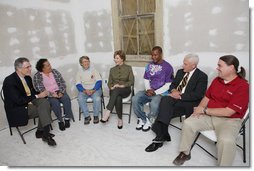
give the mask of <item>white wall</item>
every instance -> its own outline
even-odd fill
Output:
[[[1,0],[0,3],[0,71],[0,86],[5,77],[14,71],[13,62],[17,57],[24,56],[30,59],[34,67],[38,58],[48,58],[54,68],[58,69],[66,80],[70,96],[74,98],[76,94],[75,81],[75,75],[79,67],[78,60],[81,55],[88,55],[91,59],[92,63],[98,68],[104,78],[108,77],[109,68],[113,66],[113,51],[114,53],[111,8],[111,0]],[[242,66],[249,70],[249,21],[248,0],[163,0],[163,19],[164,25],[163,32],[164,36],[163,41],[164,58],[169,62],[177,69],[181,66],[184,55],[190,52],[197,53],[200,57],[200,68],[207,72],[209,76],[209,83],[216,74],[215,68],[219,57],[226,54],[232,54],[238,57]],[[143,81],[142,79],[144,68],[132,67],[136,76],[135,85],[135,89],[139,90],[143,89]],[[2,112],[0,116],[0,128],[6,124],[5,113]],[[2,102],[0,106],[3,110]],[[37,70],[33,68],[34,73]]]

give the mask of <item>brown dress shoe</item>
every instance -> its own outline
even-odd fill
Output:
[[[178,166],[182,165],[184,162],[191,159],[191,154],[187,155],[185,153],[181,152],[176,158],[173,162],[173,164],[177,165]]]

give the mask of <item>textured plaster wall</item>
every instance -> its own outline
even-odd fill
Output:
[[[17,57],[24,56],[29,58],[33,67],[33,75],[36,70],[34,66],[39,58],[48,58],[54,68],[58,69],[62,74],[66,81],[68,88],[68,92],[71,97],[75,97],[77,93],[75,86],[75,76],[79,68],[78,60],[80,56],[85,55],[89,56],[93,65],[101,72],[103,78],[107,79],[110,66],[114,66],[113,57],[114,48],[113,45],[113,37],[111,7],[111,0],[4,0],[0,0],[0,86],[2,86],[3,79],[8,75],[14,71],[13,62]],[[232,54],[237,56],[240,60],[241,65],[245,67],[249,72],[249,17],[248,0],[163,0],[163,41],[164,58],[173,65],[176,71],[181,66],[184,55],[190,52],[196,52],[200,57],[200,68],[206,72],[209,76],[209,83],[216,75],[216,65],[219,57],[226,54]],[[133,67],[134,73],[136,75],[135,90],[142,90],[144,85],[142,79],[145,68]],[[0,129],[6,126],[5,112],[1,109],[0,120]],[[0,108],[3,109],[3,105],[0,101]]]
[[[196,0],[188,1],[180,0],[176,3],[170,1],[166,1],[168,6],[169,33],[170,37],[171,53],[176,54],[186,51],[194,51],[198,52],[203,51],[220,52],[245,51],[249,51],[249,29],[248,25],[249,21],[248,0]]]

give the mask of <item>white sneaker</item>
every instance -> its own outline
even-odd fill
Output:
[[[144,124],[141,118],[138,118],[137,127],[136,125],[136,130],[141,130],[142,129]]]
[[[147,117],[146,122],[142,128],[142,131],[146,131],[145,132],[150,130],[152,124],[151,123]]]

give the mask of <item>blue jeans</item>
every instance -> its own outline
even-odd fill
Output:
[[[63,93],[65,94],[60,98],[49,97],[48,100],[52,108],[52,109],[56,116],[58,120],[58,121],[63,122],[62,110],[61,107],[60,103],[64,104],[63,105],[64,113],[64,117],[69,119],[73,118],[73,114],[71,106],[71,102],[70,98],[67,93]]]
[[[137,116],[139,119],[140,117],[145,124],[146,122],[146,118],[150,119],[151,117],[156,118],[158,114],[158,112],[160,101],[162,96],[160,95],[151,96],[151,97],[146,95],[145,92],[146,91],[139,91],[136,95],[132,97],[132,104],[134,112]],[[144,111],[144,105],[149,102],[150,102],[149,107],[150,105],[150,114],[149,112],[146,117],[146,113]]]
[[[88,117],[89,115],[89,110],[87,104],[87,100],[88,98],[92,98],[93,102],[93,116],[99,116],[99,114],[101,107],[101,97],[102,93],[101,89],[96,91],[90,96],[89,96],[82,92],[79,92],[78,96],[78,100],[79,106],[83,112],[84,116],[84,117]]]

